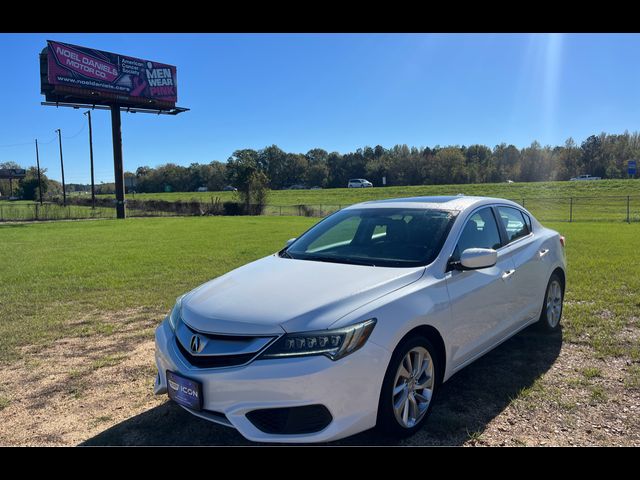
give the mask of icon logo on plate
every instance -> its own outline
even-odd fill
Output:
[[[191,339],[190,345],[191,351],[195,353],[199,353],[202,349],[203,348],[203,344],[200,336],[198,335],[193,335]]]
[[[174,390],[178,391],[179,389],[179,384],[171,380],[168,380],[169,386]]]

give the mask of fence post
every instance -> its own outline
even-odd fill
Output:
[[[38,205],[37,203],[33,206],[35,206],[35,220],[38,220]]]
[[[525,207],[525,198],[522,198],[522,206]]]
[[[570,197],[570,217],[569,221],[571,224],[572,220],[572,216],[573,204],[573,197]]]
[[[0,220],[4,220],[3,213],[3,208],[0,204]]]
[[[630,223],[630,196],[627,196],[627,223]]]
[[[280,204],[279,209],[279,216],[282,216],[282,207]]]

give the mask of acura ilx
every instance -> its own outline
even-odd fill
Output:
[[[339,439],[374,427],[397,436],[409,436],[424,426],[440,386],[457,372],[532,323],[549,332],[559,328],[566,282],[565,238],[540,224],[528,210],[510,200],[462,196],[400,198],[354,204],[325,218],[276,253],[243,266],[210,281],[179,297],[171,312],[156,330],[156,394],[164,394],[194,415],[233,428],[250,440],[268,442],[323,442]]]

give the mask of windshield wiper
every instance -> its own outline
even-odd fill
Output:
[[[283,258],[287,258],[294,259],[294,257],[286,250],[281,250],[283,251],[279,252],[279,256]]]
[[[336,257],[314,256],[306,256],[301,259],[307,260],[324,262],[333,263],[337,263],[359,265],[370,266],[375,267],[375,265],[369,261],[355,259],[349,258]]]

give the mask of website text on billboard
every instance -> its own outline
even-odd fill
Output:
[[[175,104],[177,100],[177,82],[176,67],[161,63],[63,43],[49,40],[48,45],[47,79],[50,85],[55,86],[73,87],[87,90],[87,97],[91,97],[95,91],[106,92],[142,100],[146,99]]]

